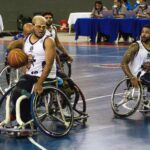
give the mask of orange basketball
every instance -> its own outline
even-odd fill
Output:
[[[16,49],[12,49],[8,54],[7,59],[9,65],[14,68],[18,68],[23,66],[27,64],[28,62],[28,57],[21,49],[17,48],[14,48]]]

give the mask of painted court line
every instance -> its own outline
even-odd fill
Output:
[[[115,48],[124,48],[128,47],[128,45],[124,45],[110,44],[103,44],[99,45],[101,44],[95,44],[97,43],[93,44],[92,44],[85,42],[81,43],[75,42],[77,43],[73,42],[61,42],[66,46],[75,46],[88,47],[97,47],[104,48],[102,47]]]
[[[93,101],[99,99],[106,98],[107,97],[111,97],[113,95],[105,95],[103,96],[95,97],[87,99],[85,100],[88,101]]]
[[[28,136],[29,141],[34,145],[38,147],[39,149],[44,150],[48,150],[45,148],[34,140],[33,138],[29,137]]]
[[[117,56],[105,55],[107,54],[103,55],[99,55],[93,54],[95,55],[90,54],[86,55],[86,54],[81,55],[79,54],[75,55],[77,54],[71,54],[70,56],[76,57],[74,56],[79,57],[102,57],[103,59],[103,57],[116,58],[122,58],[122,56]]]

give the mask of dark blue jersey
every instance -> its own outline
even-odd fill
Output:
[[[21,33],[19,33],[13,37],[13,40],[17,40],[21,38],[24,38],[24,35]]]

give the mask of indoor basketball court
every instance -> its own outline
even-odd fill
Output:
[[[29,1],[23,1],[17,0],[13,2],[6,0],[0,4],[0,87],[0,150],[130,150],[150,150],[150,107],[145,109],[144,99],[148,95],[144,95],[144,90],[145,86],[140,85],[138,88],[130,84],[129,78],[126,79],[121,67],[121,62],[124,55],[130,44],[138,39],[142,39],[140,35],[142,29],[144,25],[148,25],[148,30],[150,23],[150,14],[146,15],[144,11],[144,19],[132,10],[128,11],[126,15],[117,10],[117,3],[125,5],[125,1],[120,0],[114,1],[107,0],[98,2],[102,6],[102,10],[105,5],[109,9],[100,14],[96,5],[96,1],[89,0],[88,2],[83,0],[69,1],[39,1],[35,0]],[[16,92],[10,93],[13,88],[18,90],[16,84],[24,71],[31,77],[38,79],[33,83],[31,92],[21,89],[21,96],[17,99],[18,103],[16,102],[13,106],[11,99]],[[41,95],[31,93],[35,90],[33,86],[45,72],[47,62],[52,65],[56,65],[54,69],[64,71],[65,77],[59,75],[45,84],[43,84],[48,75],[44,79],[38,86],[44,89]],[[60,43],[68,50],[68,54],[73,58],[72,64],[69,56],[64,62],[60,59],[60,63],[54,64],[56,60],[50,56],[50,61],[46,55],[51,49],[51,55],[55,56],[54,48],[61,49]],[[7,46],[14,40],[21,38],[25,36],[25,40],[19,45],[24,47],[12,48],[7,57],[7,64],[6,59]],[[24,123],[21,119],[21,113],[26,111],[29,105],[30,120]],[[143,3],[135,0],[130,0],[133,6],[139,7],[143,8]],[[24,35],[24,24],[30,23],[30,32]],[[40,59],[40,76],[37,67],[35,71],[31,69],[34,65],[38,65]],[[29,103],[22,108],[20,103],[25,98]],[[91,13],[95,9],[98,13],[96,18],[92,17]],[[124,111],[120,116],[120,106],[128,112],[124,116]],[[38,50],[33,52],[35,42]],[[25,79],[21,78],[25,84],[28,84]],[[122,89],[122,81],[125,81],[124,86]],[[122,92],[117,89],[120,85]],[[23,71],[22,67],[25,65],[27,66]],[[12,108],[16,108],[14,115]],[[43,15],[51,10],[50,14]],[[144,6],[149,6],[147,1]],[[119,101],[115,103],[115,97]],[[146,86],[148,94],[149,87]],[[67,80],[67,87],[64,86]],[[136,104],[132,107],[132,102]],[[57,41],[57,32],[59,39]],[[53,87],[48,85],[52,83]],[[50,35],[53,39],[48,38]],[[48,30],[48,35],[45,34]],[[24,49],[24,52],[19,50]],[[29,56],[33,57],[30,60]],[[115,17],[118,15],[122,17]]]
[[[78,125],[72,128],[68,135],[60,138],[55,138],[47,136],[40,132],[38,134],[31,137],[21,138],[16,138],[5,135],[0,135],[0,147],[4,149],[10,149],[23,150],[27,149],[32,150],[40,149],[45,150],[64,150],[68,149],[75,150],[88,150],[92,149],[99,150],[110,150],[123,149],[121,150],[130,149],[139,149],[149,150],[149,130],[150,132],[149,125],[150,121],[148,115],[146,117],[141,113],[138,112],[130,117],[126,118],[115,118],[111,108],[111,96],[113,89],[118,81],[124,76],[120,68],[120,61],[127,47],[122,45],[91,45],[87,42],[80,42],[76,43],[70,42],[64,42],[65,46],[69,51],[74,60],[72,64],[72,78],[79,86],[83,92],[85,96],[87,105],[87,112],[89,116],[85,127]],[[2,55],[5,45],[5,41],[1,40],[1,53]],[[3,60],[1,62],[1,69],[3,65]],[[3,59],[1,54],[1,60]]]

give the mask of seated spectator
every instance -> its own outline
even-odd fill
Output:
[[[105,11],[109,10],[104,6],[103,7],[103,3],[100,1],[96,1],[95,4],[94,8],[92,10],[91,17],[94,18],[99,18],[103,17],[103,16],[102,12]]]
[[[103,11],[107,11],[108,10],[104,5],[103,7],[103,3],[100,1],[95,1],[94,8],[92,10],[91,17],[94,18],[102,18],[103,16]],[[103,41],[108,41],[109,39],[109,37],[101,33],[98,33],[97,39],[97,43],[100,43],[102,40],[103,38]]]
[[[134,8],[135,13],[136,11],[137,17],[142,18],[150,18],[150,4],[149,6],[146,0],[141,0],[139,5],[135,10]]]
[[[131,3],[127,0],[123,0],[123,2],[127,10],[132,10],[133,9]]]
[[[23,29],[24,24],[29,23],[33,22],[32,21],[31,17],[24,17],[21,13],[17,19],[17,27],[18,31],[21,31],[22,33]]]
[[[21,13],[17,19],[17,27],[18,31],[22,31],[23,29],[23,19],[24,17]]]
[[[133,6],[133,10],[137,8],[139,6],[140,2],[140,0],[137,0],[135,4]]]
[[[113,14],[114,18],[124,18],[126,13],[127,9],[123,3],[122,0],[115,0],[114,3],[114,5],[112,9],[113,10]]]
[[[125,5],[124,5],[122,0],[114,0],[114,4],[112,8],[112,10],[114,18],[125,18],[126,16],[127,9]],[[119,41],[122,36],[123,38],[124,41],[128,41],[129,35],[125,33],[119,32]]]

